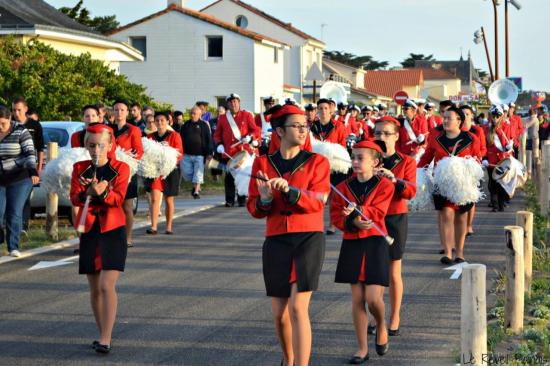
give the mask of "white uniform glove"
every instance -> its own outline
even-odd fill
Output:
[[[418,144],[420,144],[424,142],[425,140],[425,136],[422,134],[421,134],[417,137],[416,142]]]
[[[482,162],[482,166],[487,168],[489,165],[488,159],[487,161],[485,158]]]
[[[225,150],[223,144],[219,144],[221,145],[218,145],[217,150],[216,148],[217,153],[222,154],[226,151]]]
[[[361,128],[359,128],[358,132],[359,136],[362,136],[364,134],[364,130]]]
[[[507,150],[512,150],[513,148],[513,142],[511,139],[506,146]]]
[[[244,144],[248,144],[252,141],[252,137],[249,135],[246,136],[241,139],[241,143]]]
[[[260,146],[259,145],[258,141],[254,140],[253,140],[251,144],[251,146],[256,147]]]

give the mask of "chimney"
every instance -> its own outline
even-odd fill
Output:
[[[167,0],[167,7],[170,7],[174,5],[178,7],[185,7],[185,0]]]

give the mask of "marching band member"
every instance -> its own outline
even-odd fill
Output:
[[[334,116],[334,121],[337,122],[343,123],[344,125],[345,126],[349,119],[348,109],[348,105],[347,104],[343,102],[339,102],[337,105],[337,113],[335,117]]]
[[[480,143],[478,138],[470,132],[460,130],[465,119],[464,114],[458,107],[451,106],[444,112],[443,130],[436,129],[430,133],[425,152],[417,166],[421,168],[427,166],[433,161],[437,165],[438,161],[446,157],[453,155],[461,157],[471,156],[480,159]],[[438,212],[438,220],[441,242],[444,256],[439,260],[444,264],[452,264],[452,247],[456,250],[455,264],[464,262],[464,243],[467,230],[467,213],[472,207],[472,203],[460,206],[456,205],[440,195],[434,194],[434,206]]]
[[[417,111],[417,115],[423,118],[426,118],[426,110],[425,108],[426,104],[426,100],[422,98],[416,100],[416,104],[418,108]]]
[[[487,150],[487,154],[482,163],[487,169],[489,178],[488,185],[492,208],[492,212],[500,211],[504,211],[504,203],[510,198],[501,185],[493,179],[492,174],[495,167],[499,162],[513,155],[513,140],[509,139],[506,135],[504,124],[504,112],[500,106],[493,105],[489,111],[490,121],[486,130]]]
[[[376,118],[381,118],[388,114],[388,108],[386,104],[384,103],[379,103],[377,106],[378,112],[378,117]]]
[[[486,141],[485,133],[482,127],[474,124],[473,121],[475,114],[472,107],[468,105],[464,105],[460,107],[465,117],[462,127],[462,131],[468,131],[475,135],[478,139],[480,143],[480,156],[482,157],[486,156],[487,152]],[[474,203],[472,207],[468,212],[467,223],[467,232],[466,236],[474,235],[473,225],[474,215],[475,217],[476,204]]]
[[[367,105],[362,108],[363,120],[360,121],[362,131],[361,138],[363,140],[367,140],[371,138],[374,134],[375,122],[373,115],[374,110],[372,106]]]
[[[214,135],[214,143],[216,146],[216,150],[221,156],[223,161],[226,162],[235,154],[240,151],[245,150],[253,155],[258,145],[258,141],[261,135],[261,131],[254,122],[254,118],[250,112],[241,109],[240,102],[240,95],[233,93],[226,98],[228,105],[228,110],[225,114],[218,117],[218,123]],[[225,190],[225,207],[234,207],[236,191],[234,178],[232,174],[225,174],[224,184]],[[237,200],[239,207],[245,207],[246,197],[237,195]]]
[[[399,145],[398,150],[403,154],[411,156],[421,155],[421,151],[425,143],[427,132],[428,134],[427,122],[424,118],[417,115],[417,105],[412,100],[408,99],[404,103],[403,108],[404,118],[400,121],[401,125],[399,136]]]
[[[373,106],[373,115],[372,115],[375,120],[379,118],[381,118],[379,114],[380,112],[380,111],[377,105]]]
[[[337,115],[336,110],[337,105],[335,100],[334,99],[329,97],[329,98],[326,99],[329,101],[329,105],[330,115],[334,117]],[[319,104],[318,102],[317,100],[317,104]],[[322,97],[321,99],[323,99]]]
[[[80,147],[85,147],[84,143],[84,139],[87,126],[95,124],[102,123],[99,116],[100,115],[99,108],[95,105],[86,105],[81,109],[82,115],[82,120],[85,124],[84,129],[81,131],[74,132],[71,136],[70,143],[71,141],[71,148]]]
[[[151,228],[146,230],[146,234],[157,235],[157,225],[162,196],[164,197],[165,203],[166,229],[165,234],[169,235],[173,234],[172,224],[174,213],[174,197],[178,195],[179,191],[180,174],[179,163],[183,156],[183,150],[182,141],[179,133],[168,129],[169,124],[168,119],[168,112],[156,112],[154,117],[157,131],[147,136],[150,139],[172,147],[178,150],[180,154],[176,164],[176,168],[167,176],[154,179],[145,179],[146,190],[151,194],[150,210],[151,224]]]
[[[359,120],[358,116],[361,111],[361,109],[356,105],[351,105],[349,108],[349,112],[350,116],[349,119],[348,124],[346,127],[348,135],[353,134],[357,136],[359,136],[359,130],[360,126],[358,120]]]
[[[514,140],[514,155],[517,159],[519,153],[520,141],[521,137],[524,132],[524,128],[523,123],[521,116],[515,114],[516,110],[516,104],[512,102],[509,105],[509,113],[508,111],[510,121],[515,133],[513,134],[517,137]]]
[[[442,116],[447,109],[455,105],[451,100],[444,100],[439,102],[439,111],[440,115],[434,115],[434,119],[435,123],[437,126],[433,128],[440,128],[440,132],[442,130],[443,118]],[[433,127],[429,127],[431,131],[432,128]]]
[[[263,272],[267,295],[272,297],[272,309],[276,332],[284,355],[283,365],[308,366],[311,349],[311,327],[309,319],[308,308],[312,292],[316,290],[324,256],[325,240],[323,233],[323,212],[326,198],[330,190],[329,179],[329,163],[325,157],[300,148],[304,143],[308,134],[308,129],[304,112],[295,105],[275,106],[271,116],[273,132],[280,136],[280,149],[273,154],[261,156],[255,160],[252,169],[252,176],[257,178],[250,181],[247,209],[254,218],[266,218],[266,239],[263,245]]]
[[[310,129],[314,122],[318,121],[317,112],[317,105],[313,103],[308,103],[310,104],[306,104],[304,108],[306,113],[306,123],[307,121],[309,128],[310,126]]]
[[[321,141],[326,141],[339,144],[347,148],[345,129],[341,123],[334,122],[330,113],[330,101],[323,98],[317,101],[319,120],[312,125],[311,130],[314,138]],[[346,174],[340,173],[331,173],[330,178],[332,184],[336,185],[341,182],[346,178]],[[336,233],[336,228],[332,222],[330,222],[329,227],[326,232],[327,235],[332,235]]]
[[[84,233],[80,236],[79,274],[86,274],[89,282],[91,306],[100,335],[99,340],[93,342],[92,347],[99,353],[110,353],[112,332],[116,316],[117,297],[115,288],[120,272],[124,271],[127,249],[127,244],[123,206],[130,174],[128,165],[117,160],[109,153],[114,142],[113,131],[107,126],[99,123],[88,127],[84,142],[93,160],[75,162],[72,175],[70,195],[72,204],[81,208],[75,223],[75,228],[81,220],[81,216],[85,215]],[[89,209],[83,212],[86,199],[90,199]]]
[[[256,126],[261,130],[261,144],[258,150],[260,155],[266,154],[268,152],[269,142],[271,138],[272,131],[271,130],[271,125],[269,121],[270,117],[265,113],[274,106],[275,102],[274,98],[271,96],[263,98],[264,112],[256,114],[255,119]]]
[[[434,115],[435,104],[430,102],[427,102],[425,107],[426,111],[426,114],[425,114],[428,126],[428,130],[430,131],[438,126],[439,126],[442,121],[437,118],[438,116]]]
[[[400,311],[403,294],[403,283],[401,273],[401,265],[407,237],[408,225],[408,212],[407,201],[413,198],[416,193],[416,161],[412,158],[396,151],[396,145],[399,138],[400,122],[391,116],[386,116],[376,121],[375,139],[384,142],[385,148],[383,155],[383,166],[377,169],[377,174],[382,175],[389,179],[394,185],[395,190],[385,217],[385,224],[389,235],[394,239],[394,243],[389,247],[390,253],[390,279],[389,294],[391,310],[390,322],[388,332],[390,336],[399,336]]]
[[[384,287],[389,286],[389,248],[385,237],[387,233],[384,219],[394,193],[394,186],[387,178],[375,174],[375,169],[381,165],[383,151],[374,141],[361,141],[354,145],[351,159],[353,170],[356,175],[339,184],[336,188],[354,205],[348,205],[344,199],[338,195],[333,196],[330,211],[331,219],[339,229],[343,231],[343,238],[336,271],[335,282],[351,284],[353,321],[359,348],[349,362],[351,364],[360,364],[369,359],[367,336],[368,315],[364,305],[367,304],[370,312],[374,315],[377,324],[376,341],[376,352],[383,356],[388,350],[389,339],[384,317],[385,308],[383,298]],[[364,220],[354,208],[359,209],[370,220]],[[373,228],[375,224],[383,231],[384,236]]]
[[[113,106],[115,119],[115,123],[111,125],[116,139],[116,145],[120,147],[136,159],[141,160],[143,153],[143,148],[141,140],[141,130],[137,127],[127,123],[128,111],[128,103],[121,100],[116,100]],[[127,190],[123,207],[126,218],[126,230],[128,246],[133,246],[132,236],[133,218],[133,201],[138,195],[138,184],[137,174],[132,177]]]

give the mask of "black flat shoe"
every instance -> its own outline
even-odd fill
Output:
[[[93,349],[95,350],[97,346],[98,344],[99,346],[99,341],[95,340],[92,342],[92,349]]]
[[[438,253],[439,254],[445,254],[445,252],[442,248]]]
[[[466,237],[473,236],[474,234],[474,232],[468,232],[466,235]]]
[[[99,341],[95,348],[96,353],[107,354],[111,351],[111,345],[106,345],[100,344]]]
[[[367,333],[370,335],[375,335],[376,331],[376,326],[372,326],[369,324],[367,328]]]
[[[165,234],[168,235],[173,235],[173,231],[167,231],[169,230],[165,231]]]
[[[234,207],[234,203],[230,203],[226,202],[224,206],[227,207]]]
[[[74,249],[73,252],[73,254],[79,254],[80,252],[80,250],[78,249]]]
[[[364,357],[356,356],[351,357],[348,361],[348,364],[362,364],[369,360],[369,354],[367,351],[367,353]]]
[[[158,232],[157,230],[153,229],[147,229],[146,232],[146,234],[152,235],[156,235]]]
[[[400,331],[398,327],[397,329],[393,330],[392,329],[388,329],[388,335],[391,336],[398,336],[400,335]]]
[[[444,257],[441,257],[440,262],[443,264],[447,265],[452,263],[453,262],[452,259],[446,256],[442,256]]]
[[[454,259],[454,263],[461,263],[465,262],[465,259],[463,258],[457,257]]]
[[[377,335],[376,337],[375,346],[377,354],[380,356],[381,356],[385,355],[388,351],[389,347],[389,341],[382,345],[379,345],[377,342]],[[378,331],[377,334],[379,333]]]
[[[131,242],[127,242],[127,247],[129,248],[134,247],[134,244]]]
[[[336,232],[332,230],[326,230],[326,234],[327,236],[331,235],[335,235]]]

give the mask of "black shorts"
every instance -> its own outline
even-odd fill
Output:
[[[135,174],[131,179],[128,185],[127,191],[126,193],[125,200],[132,199],[138,197],[138,183],[137,174]]]
[[[438,194],[432,194],[433,198],[434,206],[436,210],[440,211],[445,207],[447,207],[457,211],[462,214],[468,212],[474,205],[474,203],[470,203],[463,205],[457,205],[453,203],[447,199],[445,197]]]
[[[180,172],[179,168],[175,168],[164,180],[164,187],[163,194],[168,197],[177,196],[179,193],[180,176]]]
[[[359,278],[363,256],[365,257],[365,278],[364,285],[377,285],[389,287],[389,261],[390,261],[388,244],[384,237],[380,236],[372,236],[367,238],[357,239],[343,239],[338,260],[335,278],[335,283],[346,283],[355,284],[359,283]]]
[[[304,232],[302,233],[291,233],[267,237],[263,245],[262,259],[263,261],[263,273],[267,296],[285,298],[290,297],[291,285],[289,282],[292,265],[292,261],[295,260],[296,266],[296,280],[298,292],[315,291],[318,287],[319,278],[325,253],[325,237],[324,233],[318,232]]]
[[[393,244],[389,246],[390,260],[401,260],[403,256],[405,248],[407,238],[408,226],[408,214],[396,214],[394,215],[387,215],[385,218],[385,225],[388,231],[388,235],[392,237],[394,240]]]
[[[126,231],[124,226],[102,233],[100,231],[98,218],[96,220],[90,232],[82,234],[80,238],[79,274],[91,274],[96,273],[101,270],[115,270],[123,272],[125,267],[125,263],[127,254],[127,240]],[[99,267],[96,265],[97,257],[101,258],[101,264]]]

